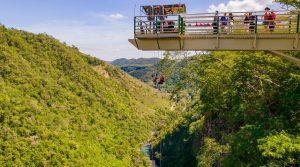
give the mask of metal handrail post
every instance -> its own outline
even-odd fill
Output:
[[[217,34],[219,34],[219,30],[220,26],[219,23],[220,25],[220,18],[221,17],[217,16]]]
[[[300,14],[298,12],[297,19],[297,24],[296,29],[296,33],[299,33],[299,24],[300,18]]]
[[[291,29],[292,21],[292,16],[289,16],[289,33],[291,33]]]
[[[136,34],[136,16],[134,16],[134,34]]]
[[[155,20],[156,30],[155,30],[157,34],[158,32],[158,16],[155,16]]]
[[[258,26],[258,16],[256,14],[255,21],[255,34],[257,34]]]
[[[181,34],[181,17],[182,16],[178,15],[178,33]]]
[[[181,30],[181,34],[185,33],[184,32],[184,21],[183,17],[180,17]]]

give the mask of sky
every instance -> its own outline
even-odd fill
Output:
[[[46,33],[67,44],[77,46],[81,52],[97,57],[103,60],[109,61],[120,58],[158,57],[162,57],[162,52],[152,51],[139,51],[128,42],[128,38],[133,38],[133,17],[135,13],[139,15],[139,6],[144,5],[169,4],[186,3],[188,13],[194,13],[213,12],[217,10],[222,11],[254,11],[261,10],[268,6],[274,9],[280,8],[270,0],[180,0],[176,1],[172,0],[0,0],[0,23],[6,26],[24,30],[35,33]]]

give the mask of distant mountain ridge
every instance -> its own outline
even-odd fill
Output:
[[[158,58],[144,58],[132,59],[120,58],[122,59],[117,59],[111,62],[110,63],[116,66],[121,66],[138,65],[147,65],[151,64],[149,65],[157,64],[162,59]]]
[[[120,58],[122,59],[117,59],[111,62],[110,63],[115,66],[120,67],[122,70],[126,72],[132,76],[145,82],[150,82],[151,80],[151,75],[157,71],[157,66],[161,60],[160,58],[144,58],[132,59]]]

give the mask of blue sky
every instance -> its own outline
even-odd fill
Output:
[[[133,19],[135,5],[137,14],[140,5],[153,4],[163,4],[186,3],[188,13],[198,13],[219,10],[227,10],[236,11],[241,9],[246,10],[259,10],[267,6],[272,6],[274,9],[279,7],[273,4],[271,0],[181,0],[177,1],[165,0],[0,0],[0,22],[8,27],[12,27],[36,33],[46,33],[70,45],[75,45],[83,52],[95,56],[104,60],[112,60],[123,57],[127,58],[150,57],[162,55],[158,52],[149,52],[138,51],[126,41],[128,38],[132,38],[133,34]]]

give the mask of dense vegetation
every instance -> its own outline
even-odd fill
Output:
[[[158,58],[145,58],[133,59],[129,59],[121,58],[123,59],[118,59],[111,62],[110,63],[121,68],[122,70],[126,72],[132,76],[141,80],[147,83],[151,82],[152,78],[152,74],[154,74],[158,71],[160,59]]]
[[[151,135],[152,129],[162,125],[158,123],[158,118],[164,119],[169,102],[156,91],[144,84],[113,67],[95,58],[80,53],[76,47],[69,47],[44,34],[37,35],[13,29],[7,29],[1,25],[0,30],[0,153],[0,166],[135,166],[148,166],[146,159],[140,154],[139,149]]]
[[[199,55],[181,60],[181,65],[172,59],[164,59],[166,71],[173,69],[178,76],[171,90],[178,101],[187,100],[187,104],[183,108],[182,114],[171,124],[161,130],[154,146],[156,156],[163,166],[181,167],[206,166],[300,166],[300,126],[299,122],[300,114],[300,69],[278,57],[265,52],[214,52],[209,54]]]

